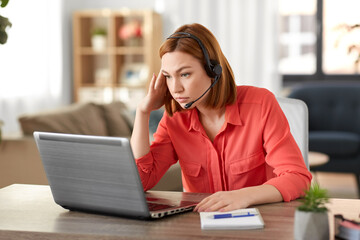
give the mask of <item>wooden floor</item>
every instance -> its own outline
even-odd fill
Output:
[[[335,198],[343,198],[358,199],[359,195],[356,180],[355,175],[351,174],[335,173],[315,172],[317,173],[313,173],[313,179],[317,181],[321,187],[327,189],[330,197]]]

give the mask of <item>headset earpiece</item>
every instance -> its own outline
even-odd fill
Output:
[[[214,60],[210,60],[211,65],[209,67],[206,63],[204,66],[205,69],[208,76],[212,78],[215,78],[217,76],[221,77],[220,76],[222,72],[222,68],[220,64],[216,61]]]
[[[210,60],[211,64],[211,65],[212,66],[208,67],[207,72],[208,76],[213,77],[213,78],[217,76],[218,76],[218,78],[221,76],[222,72],[222,68],[220,64],[216,61],[214,60]]]

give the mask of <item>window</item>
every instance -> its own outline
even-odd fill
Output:
[[[360,66],[354,62],[359,58],[360,50],[360,26],[356,28],[350,28],[353,26],[360,23],[359,11],[360,7],[360,0],[349,0],[337,1],[323,0],[323,51],[322,55],[323,59],[323,72],[327,74],[351,74],[360,73]],[[349,52],[349,47],[352,50]]]
[[[284,79],[285,85],[293,82],[329,80],[359,80],[360,66],[360,20],[357,11],[360,7],[360,1],[356,0],[333,1],[329,0],[298,0],[294,1],[280,0],[280,10],[281,20],[280,35],[279,39],[280,43],[280,59],[278,68]]]
[[[280,3],[281,25],[280,33],[280,53],[279,70],[281,74],[314,74],[316,70],[316,0],[292,1],[281,0]]]

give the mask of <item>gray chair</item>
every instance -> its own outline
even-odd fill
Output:
[[[309,132],[308,131],[308,109],[306,104],[301,100],[282,97],[277,97],[277,100],[285,115],[288,121],[290,126],[290,130],[293,136],[301,151],[306,165],[309,170],[308,154],[309,148],[308,149],[309,144],[308,137]]]

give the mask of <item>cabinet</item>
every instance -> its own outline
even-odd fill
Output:
[[[153,11],[149,10],[112,10],[107,9],[103,10],[90,10],[78,11],[73,14],[73,41],[74,63],[74,102],[84,102],[88,101],[104,103],[119,100],[124,102],[131,108],[135,108],[139,100],[145,96],[149,82],[153,73],[158,74],[160,67],[160,59],[158,53],[162,40],[162,27],[161,16]]]

